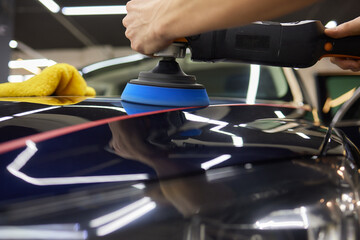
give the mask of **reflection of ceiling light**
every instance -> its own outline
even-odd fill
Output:
[[[54,13],[58,13],[60,10],[60,8],[58,4],[52,0],[37,0],[42,4],[50,11]]]
[[[294,229],[306,229],[309,227],[309,223],[307,209],[304,207],[300,207],[300,208],[285,210],[276,211],[272,213],[268,216],[264,218],[259,220],[255,223],[255,227],[258,229],[265,230],[276,230],[293,228]]]
[[[224,128],[230,123],[227,122],[210,119],[199,116],[193,114],[187,113],[185,113],[185,118],[190,121],[202,122],[212,124],[218,125],[216,126],[211,128],[210,130],[215,132],[227,135],[232,137],[234,147],[243,147],[244,144],[243,141],[242,137],[237,136],[232,133],[231,133],[224,131],[220,130]]]
[[[299,126],[299,124],[297,123],[287,123],[283,125],[281,125],[278,127],[274,127],[274,128],[262,130],[263,132],[270,133],[275,133],[282,132],[287,130],[288,131],[293,131],[293,128],[295,128]]]
[[[12,119],[14,117],[10,116],[5,116],[7,117],[2,117],[0,118],[0,122]]]
[[[299,132],[296,133],[296,134],[301,137],[305,139],[309,139],[311,138],[307,135],[303,133]]]
[[[37,151],[36,144],[30,140],[27,140],[26,143],[27,148],[17,156],[13,162],[7,166],[7,170],[12,174],[28,183],[40,186],[57,185],[79,184],[100,183],[111,182],[130,181],[147,180],[148,178],[147,174],[124,174],[114,175],[80,176],[69,177],[37,178],[31,177],[20,171],[27,163]],[[54,106],[50,108],[60,107],[58,106]],[[20,116],[17,114],[13,116]],[[50,110],[48,107],[46,110]],[[28,114],[30,112],[25,112]]]
[[[150,202],[151,202],[151,199],[149,197],[145,197],[141,199],[118,210],[102,216],[93,220],[90,221],[89,225],[93,228],[95,228],[111,222],[130,213],[131,212],[145,205]]]
[[[337,22],[333,20],[331,21],[330,21],[324,26],[327,28],[333,28],[337,27]]]
[[[0,226],[0,239],[8,240],[11,239],[20,239],[24,240],[29,239],[29,240],[34,239],[49,239],[49,237],[52,239],[75,240],[81,240],[88,239],[87,236],[88,235],[86,231],[82,231],[77,228],[79,228],[78,224],[47,224],[43,225],[31,225],[9,226]]]
[[[243,147],[243,139],[242,137],[234,136],[236,135],[232,136],[233,143],[235,147]]]
[[[63,107],[79,108],[96,108],[105,109],[109,109],[122,112],[126,113],[125,109],[120,107],[103,106],[89,105],[68,105]]]
[[[60,108],[60,106],[52,106],[50,107],[44,108],[28,111],[15,114],[12,116],[21,117],[19,116],[24,116],[37,113],[47,111],[54,109]]]
[[[145,184],[141,183],[137,184],[132,185],[132,187],[136,188],[141,190],[146,188]]]
[[[276,114],[278,118],[286,118],[284,114],[280,111],[275,111],[274,113]]]
[[[111,6],[96,6],[76,7],[66,7],[62,8],[62,13],[65,15],[106,15],[123,14],[127,14],[126,7],[125,5],[116,5]]]
[[[97,228],[96,233],[99,236],[104,236],[116,231],[134,221],[140,218],[147,213],[156,208],[156,203],[152,201],[142,205],[142,206],[132,210],[132,211],[124,215],[123,215],[109,223]],[[121,212],[124,209],[120,209]]]
[[[202,163],[201,166],[202,169],[207,170],[214,166],[219,164],[231,158],[231,155],[227,154],[223,154],[225,155],[222,155],[216,158],[206,162]]]

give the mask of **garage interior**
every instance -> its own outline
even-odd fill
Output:
[[[168,104],[172,92],[149,97],[141,104],[135,104],[118,95],[104,94],[96,89],[98,96],[61,94],[50,92],[50,96],[4,97],[0,98],[0,172],[0,239],[66,239],[70,240],[113,239],[236,240],[307,239],[311,240],[360,239],[360,136],[360,73],[342,70],[325,58],[310,68],[296,69],[233,63],[225,68],[218,68],[210,63],[196,63],[186,58],[177,61],[189,60],[188,68],[181,68],[188,74],[195,75],[199,84],[201,74],[214,85],[206,88],[211,98],[211,106],[198,105],[183,108],[151,105],[148,100],[164,95],[163,103]],[[122,24],[127,0],[0,0],[0,85],[8,86],[7,82],[22,84],[48,66],[58,63],[67,63],[76,67],[71,73],[77,73],[81,82],[95,88],[92,81],[98,72],[97,83],[104,88],[122,91],[116,81],[126,84],[147,67],[153,68],[159,60],[146,58],[131,49]],[[268,20],[280,22],[294,22],[304,20],[319,20],[328,27],[335,26],[360,16],[360,0],[322,0],[311,6],[280,18]],[[88,6],[109,6],[117,13],[109,14],[71,15],[65,9]],[[100,62],[120,58],[123,62],[85,72],[84,68]],[[352,98],[353,102],[339,117],[345,102]],[[338,78],[329,85],[319,85],[320,80],[327,84],[329,78]],[[42,62],[32,66],[19,64],[30,61]],[[54,82],[59,75],[54,74],[46,80]],[[299,83],[297,75],[301,77],[305,91]],[[84,83],[79,71],[88,82]],[[35,90],[34,84],[27,87]]]
[[[78,68],[103,60],[135,54],[130,48],[129,43],[124,34],[125,30],[122,24],[122,20],[126,13],[95,15],[67,15],[61,9],[72,7],[89,6],[120,6],[124,8],[127,0],[54,0],[55,9],[49,9],[39,0],[2,0],[0,4],[0,48],[3,56],[0,63],[0,82],[15,81],[23,81],[33,75],[28,70],[8,67],[9,61],[37,59],[47,59],[51,61],[68,63]],[[323,24],[334,23],[340,24],[350,20],[360,15],[360,6],[357,0],[342,1],[338,0],[322,0],[311,6],[280,18],[270,20],[281,22],[290,22],[302,20],[320,20]],[[310,99],[316,103],[313,75],[324,72],[337,72],[353,74],[349,71],[343,71],[329,63],[329,59],[323,59],[313,67],[299,70],[300,75],[305,79],[304,83],[311,94]]]

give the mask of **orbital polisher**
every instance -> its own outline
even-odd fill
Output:
[[[176,41],[166,49],[153,55],[163,58],[153,70],[148,72],[141,72],[138,79],[131,80],[125,88],[121,97],[123,101],[140,104],[175,107],[205,106],[210,103],[204,86],[197,83],[194,76],[186,75],[180,68],[175,59],[185,57],[187,47],[191,52],[191,59],[195,61],[215,62],[222,61],[243,62],[257,64],[286,67],[303,68],[313,66],[320,58],[333,56],[338,57],[348,57],[360,59],[360,36],[356,36],[339,39],[330,38],[324,34],[325,28],[320,21],[309,20],[289,23],[263,22],[256,22],[249,25],[228,29],[209,32]]]

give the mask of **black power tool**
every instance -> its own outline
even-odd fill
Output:
[[[189,76],[183,73],[176,63],[175,58],[184,57],[186,52],[186,48],[190,48],[192,60],[209,62],[226,61],[241,62],[286,67],[303,68],[313,66],[320,58],[333,56],[342,57],[348,57],[360,59],[360,36],[356,36],[339,39],[330,38],[324,34],[324,27],[320,21],[310,20],[290,23],[258,22],[245,26],[209,32],[187,38],[179,41],[175,41],[170,47],[154,55],[164,58],[155,69],[149,72],[140,72],[139,79],[130,81],[122,94],[122,100],[131,102],[165,106],[197,106],[208,105],[209,101],[204,87],[196,83],[194,76]]]

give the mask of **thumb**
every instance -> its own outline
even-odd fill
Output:
[[[360,35],[360,17],[359,17],[344,23],[334,28],[326,29],[325,32],[326,35],[333,38],[341,38],[345,37],[350,36]]]

